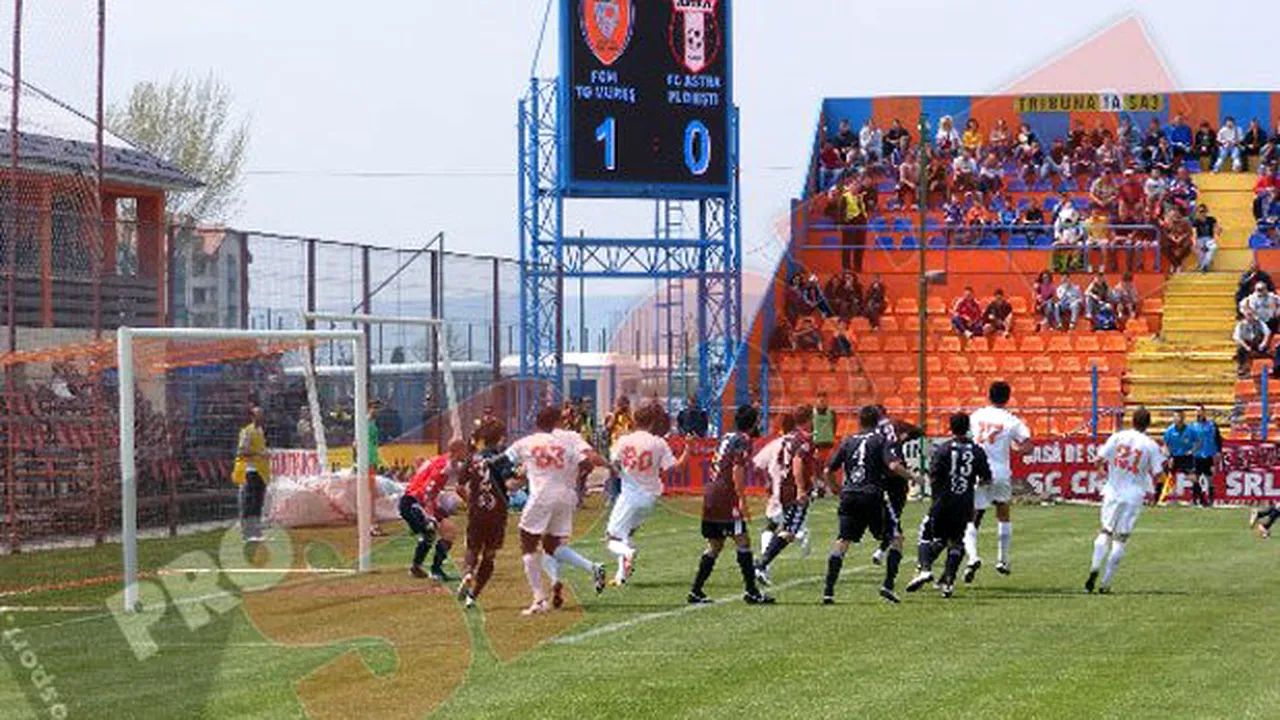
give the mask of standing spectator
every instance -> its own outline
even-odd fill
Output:
[[[255,405],[250,410],[248,423],[239,430],[232,481],[238,486],[242,537],[245,543],[254,543],[263,541],[260,525],[267,484],[271,479],[271,472],[265,437],[262,410]]]
[[[1194,228],[1188,218],[1184,216],[1175,208],[1170,208],[1164,215],[1161,224],[1165,256],[1169,265],[1169,274],[1176,274],[1182,272],[1182,266],[1186,259],[1191,254],[1194,244]]]
[[[854,357],[854,347],[848,332],[848,323],[845,319],[837,322],[837,328],[828,347],[828,358],[833,372],[839,360],[846,357]]]
[[[1038,333],[1046,326],[1057,330],[1060,325],[1060,320],[1056,298],[1056,293],[1052,274],[1048,271],[1042,271],[1037,278],[1033,287],[1033,301],[1037,323],[1036,328]]]
[[[935,148],[940,156],[949,156],[955,153],[960,149],[961,139],[959,132],[955,129],[952,117],[944,114],[939,121],[939,128],[935,137]]]
[[[1080,288],[1072,279],[1069,273],[1064,273],[1055,293],[1058,312],[1060,320],[1059,325],[1061,329],[1074,330],[1082,310],[1083,296]]]
[[[966,338],[971,338],[975,335],[983,333],[983,310],[976,298],[972,287],[965,287],[962,296],[955,301],[952,310],[952,325],[956,332]]]
[[[1233,340],[1236,346],[1235,360],[1237,365],[1237,377],[1244,380],[1250,376],[1250,361],[1257,358],[1266,359],[1271,358],[1270,347],[1271,333],[1266,324],[1258,319],[1252,308],[1244,307],[1242,311],[1243,317],[1237,322],[1233,334]],[[1273,377],[1280,375],[1273,364]]]
[[[861,272],[866,241],[868,217],[862,193],[858,181],[850,179],[839,191],[838,215],[841,226],[841,260],[843,269],[852,269],[856,272]]]
[[[1012,321],[1013,309],[1011,304],[1004,294],[1003,289],[997,288],[993,299],[987,306],[983,313],[982,320],[984,335],[991,336],[999,333],[1008,338],[1012,329]]]
[[[677,428],[680,434],[691,437],[700,438],[707,437],[709,425],[708,412],[701,407],[696,394],[690,393],[687,398],[685,407],[677,414]]]
[[[1183,115],[1175,114],[1170,125],[1168,138],[1176,161],[1179,165],[1183,164],[1184,160],[1192,154],[1193,140],[1193,133],[1191,128],[1187,123]]]
[[[1133,274],[1127,271],[1123,276],[1121,282],[1113,288],[1111,296],[1112,303],[1116,310],[1118,321],[1121,327],[1130,319],[1138,316],[1140,301],[1140,297],[1133,281]]]
[[[1221,432],[1216,422],[1209,418],[1204,405],[1200,404],[1197,408],[1197,417],[1191,426],[1196,438],[1194,457],[1195,483],[1192,489],[1194,498],[1207,507],[1213,505],[1214,495],[1213,475],[1217,457],[1221,452],[1223,441]]]
[[[988,148],[991,152],[995,153],[1000,160],[1005,159],[1009,155],[1011,144],[1010,134],[1006,122],[1003,118],[998,118],[995,123],[988,139]]]
[[[916,211],[918,207],[918,193],[919,165],[913,155],[909,154],[902,160],[898,170],[898,181],[895,189],[899,202],[904,210]]]
[[[1246,310],[1251,310],[1256,318],[1267,326],[1269,331],[1273,334],[1280,330],[1280,295],[1269,289],[1265,283],[1257,280],[1254,287],[1254,291],[1239,303],[1238,310],[1241,315],[1245,314]]]
[[[1207,205],[1201,203],[1197,208],[1193,224],[1195,231],[1195,249],[1199,259],[1198,268],[1201,273],[1207,272],[1212,264],[1218,245],[1218,239],[1223,232],[1215,216],[1209,215]]]
[[[1237,305],[1247,296],[1251,293],[1259,282],[1263,283],[1268,291],[1275,291],[1275,285],[1269,273],[1261,269],[1255,257],[1241,277],[1238,286],[1235,297]]]
[[[975,157],[980,154],[982,143],[981,133],[979,131],[979,124],[977,118],[970,118],[966,123],[964,131],[961,138],[961,145],[963,149]]]
[[[817,394],[812,416],[812,441],[817,452],[815,459],[821,467],[826,467],[826,462],[838,436],[838,415],[828,404],[828,398],[826,390],[820,390]],[[822,487],[824,483],[818,483],[818,488]]]
[[[1086,234],[1080,214],[1070,202],[1058,209],[1054,225],[1054,246],[1059,247],[1069,247],[1082,248],[1086,238]]]
[[[1250,122],[1248,127],[1244,133],[1240,147],[1243,169],[1248,170],[1248,158],[1257,157],[1269,138],[1266,131],[1261,128],[1258,120],[1254,118]]]
[[[1218,153],[1212,169],[1215,173],[1219,172],[1228,155],[1231,159],[1233,172],[1240,172],[1242,168],[1241,146],[1243,139],[1242,133],[1232,117],[1228,116],[1217,134]]]
[[[1218,150],[1217,138],[1209,122],[1203,120],[1196,131],[1193,148],[1193,156],[1200,161],[1202,169],[1207,169],[1217,156]]]
[[[867,289],[864,304],[866,316],[872,329],[878,329],[880,325],[880,320],[887,308],[887,296],[886,289],[878,273]]]

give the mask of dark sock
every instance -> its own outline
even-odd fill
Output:
[[[918,546],[918,567],[922,570],[930,570],[933,560],[932,541],[926,541],[922,540]]]
[[[473,582],[472,595],[478,597],[492,577],[494,569],[494,560],[492,556],[485,556],[478,565]]]
[[[986,510],[977,510],[974,515],[973,523],[976,528],[980,528],[981,523]]]
[[[837,555],[830,555],[828,562],[828,566],[825,585],[825,596],[833,596],[835,584],[841,571],[843,563],[843,556]]]
[[[717,559],[715,555],[705,553],[700,556],[699,566],[691,589],[692,594],[701,594],[705,583],[712,573]]]
[[[964,552],[962,546],[953,546],[948,549],[944,574],[943,576],[944,582],[954,584],[959,569],[963,559]]]
[[[1193,500],[1193,504],[1204,505],[1206,504],[1203,489],[1198,481],[1193,483],[1191,489]]]
[[[1214,499],[1214,488],[1211,476],[1205,479],[1205,484],[1207,489],[1207,493],[1208,505],[1212,506]]]
[[[886,572],[884,586],[892,591],[894,587],[902,557],[902,553],[900,549],[894,548],[890,548],[887,555]]]
[[[421,567],[426,557],[432,546],[432,538],[428,536],[424,536],[419,538],[414,554],[413,561],[413,567]]]
[[[785,548],[789,541],[780,535],[775,535],[772,539],[759,563],[760,568],[766,568],[781,551]]]
[[[1280,516],[1280,509],[1273,505],[1273,506],[1268,509],[1265,514],[1265,518],[1262,522],[1263,527],[1269,530]]]
[[[879,549],[882,553],[887,551],[890,543],[889,539],[882,539],[879,545]]]
[[[743,579],[745,592],[752,595],[758,595],[759,591],[756,582],[754,568],[753,554],[749,547],[739,548],[737,552],[737,560]]]
[[[447,556],[452,544],[451,542],[441,539],[436,542],[435,547],[435,551],[432,564],[432,569],[439,572],[443,569],[442,565]]]

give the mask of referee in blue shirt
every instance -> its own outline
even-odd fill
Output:
[[[1196,481],[1192,488],[1194,501],[1206,507],[1211,506],[1214,498],[1213,476],[1216,457],[1221,453],[1223,444],[1220,430],[1216,423],[1208,418],[1204,405],[1198,405],[1196,421],[1190,425],[1196,438],[1194,466],[1195,464]]]
[[[1174,423],[1167,428],[1164,434],[1163,439],[1168,453],[1171,457],[1175,483],[1175,487],[1170,491],[1175,491],[1181,486],[1184,479],[1192,475],[1195,470],[1195,466],[1193,454],[1196,447],[1196,435],[1194,430],[1186,424],[1185,412],[1180,409],[1175,411]],[[1162,488],[1156,487],[1157,504],[1162,498],[1165,493],[1160,492]]]

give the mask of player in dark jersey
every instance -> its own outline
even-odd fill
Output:
[[[747,467],[753,449],[750,434],[758,422],[758,411],[748,404],[738,407],[735,416],[735,430],[721,437],[712,461],[709,478],[704,485],[704,498],[701,527],[707,546],[700,558],[698,570],[687,598],[689,604],[703,604],[711,602],[704,592],[704,584],[710,576],[726,539],[732,537],[737,546],[737,561],[742,574],[744,586],[744,600],[749,604],[773,604],[774,598],[760,592],[756,583],[751,546],[746,523],[749,516],[745,494]]]
[[[850,544],[859,542],[868,529],[877,540],[888,534],[891,540],[886,562],[886,575],[879,595],[892,603],[901,602],[893,589],[902,556],[902,538],[899,522],[885,498],[891,475],[903,478],[910,477],[902,462],[893,452],[890,444],[876,429],[880,414],[875,406],[864,406],[859,415],[860,432],[845,438],[830,460],[827,470],[833,489],[838,483],[840,496],[839,515],[839,532],[829,557],[823,604],[834,604],[834,589]]]
[[[778,528],[756,566],[756,579],[765,584],[769,583],[768,568],[771,563],[803,530],[807,517],[812,486],[813,459],[815,452],[812,442],[812,407],[803,404],[793,412],[795,429],[782,438],[776,460],[770,467],[775,498],[781,509],[781,517]]]
[[[907,422],[890,418],[883,405],[877,405],[880,416],[876,426],[876,432],[882,435],[889,444],[896,458],[905,465],[903,445],[908,442],[924,436],[920,428]],[[909,481],[895,476],[889,478],[886,493],[888,500],[888,509],[892,511],[897,519],[901,521],[909,493]],[[885,533],[872,557],[873,564],[879,565],[883,560],[888,550],[893,534]]]
[[[468,504],[468,521],[466,533],[465,573],[458,591],[458,596],[468,609],[473,606],[492,576],[497,551],[502,547],[506,531],[509,504],[507,483],[515,474],[515,468],[502,452],[506,426],[499,420],[490,419],[473,432],[473,445],[479,450],[464,470],[458,490]]]
[[[964,555],[963,540],[965,529],[973,514],[975,488],[978,483],[991,481],[991,471],[985,451],[969,438],[970,420],[966,413],[955,413],[950,418],[949,424],[952,438],[934,448],[929,468],[933,502],[922,528],[919,549],[919,572],[906,587],[907,592],[915,592],[933,579],[932,565],[944,549],[948,552],[945,567],[940,583],[943,597],[952,597],[956,577]]]

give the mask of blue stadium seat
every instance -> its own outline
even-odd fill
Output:
[[[1043,210],[1046,216],[1052,216],[1058,206],[1059,202],[1057,198],[1050,196],[1045,199],[1043,205]]]
[[[1028,188],[1021,178],[1016,176],[1008,180],[1007,187],[1008,191],[1013,192],[1025,192]]]
[[[913,235],[906,235],[902,237],[899,247],[902,249],[917,249],[917,238]]]
[[[1270,242],[1266,236],[1261,234],[1255,233],[1250,236],[1248,242],[1249,249],[1257,249],[1270,247]]]
[[[928,239],[928,248],[947,248],[947,240],[942,236],[933,236]]]
[[[1033,240],[1033,246],[1037,248],[1044,248],[1051,247],[1053,240],[1051,236],[1043,234],[1039,234]]]
[[[937,231],[942,229],[942,223],[936,218],[931,216],[926,218],[925,225],[925,229],[929,231]]]
[[[886,249],[894,249],[894,237],[891,235],[878,235],[875,244],[877,248]]]
[[[893,232],[907,232],[911,230],[911,224],[904,218],[899,217],[893,220]]]
[[[1018,201],[1017,206],[1019,210],[1023,210],[1030,206],[1030,201],[1026,198],[1020,198]]]
[[[988,249],[1001,247],[1000,237],[997,234],[989,233],[981,236],[978,245],[981,248],[988,248]]]
[[[1088,210],[1089,202],[1088,198],[1082,197],[1072,198],[1072,203],[1077,210],[1082,211]]]
[[[885,194],[894,192],[896,188],[896,182],[889,180],[882,180],[877,185],[877,189],[879,193],[885,193]]]
[[[889,225],[887,219],[883,217],[874,217],[870,223],[871,230],[875,232],[887,232],[889,229]]]
[[[1030,247],[1030,241],[1026,235],[1019,233],[1014,233],[1010,235],[1008,246],[1011,249],[1025,249]]]

